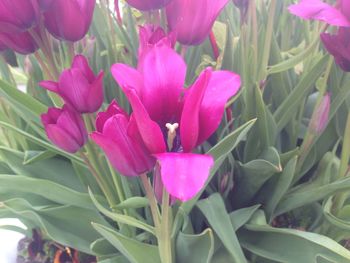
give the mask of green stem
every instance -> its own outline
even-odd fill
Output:
[[[338,176],[340,178],[347,176],[349,168],[350,152],[350,114],[349,112],[347,118],[346,127],[344,133],[342,148],[341,158]],[[349,193],[347,192],[343,192],[335,196],[332,211],[337,214],[343,206],[345,202],[349,195]]]
[[[147,197],[150,203],[150,207],[154,223],[157,232],[157,234],[160,226],[160,216],[158,207],[156,199],[154,194],[153,189],[146,174],[145,173],[140,175],[141,180],[143,184],[146,194]]]
[[[169,203],[170,197],[169,199],[169,194],[164,187],[163,191],[162,204],[162,218],[161,222],[160,235],[158,244],[161,257],[162,263],[172,263],[173,261],[172,244],[171,236],[172,224],[172,214],[171,209]]]

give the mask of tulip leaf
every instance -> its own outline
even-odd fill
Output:
[[[227,250],[230,254],[233,262],[238,263],[242,263],[247,262],[238,240],[229,215],[226,210],[224,202],[222,198],[219,194],[214,194],[209,197],[198,202],[197,205],[208,221],[209,224],[213,229],[220,239]]]
[[[13,131],[21,135],[40,146],[45,148],[55,153],[59,154],[68,158],[76,161],[82,164],[84,164],[83,160],[75,155],[71,154],[60,149],[51,144],[36,137],[26,132],[7,123],[0,121],[0,126],[1,126],[8,129]]]
[[[99,237],[97,234],[92,228],[90,222],[98,222],[99,224],[108,225],[106,221],[94,210],[86,209],[68,205],[61,206],[59,205],[41,206],[34,203],[29,203],[30,199],[15,198],[10,200],[2,200],[3,206],[11,212],[13,216],[22,219],[28,220],[37,227],[40,227],[49,238],[65,246],[71,247],[83,252],[91,254],[90,244]]]
[[[130,198],[129,198],[120,203],[115,207],[118,209],[134,209],[146,207],[149,205],[149,202],[147,198],[143,197],[132,197]]]
[[[126,257],[131,263],[160,263],[160,257],[158,252],[158,248],[155,246],[140,242],[134,239],[129,238],[119,233],[112,229],[102,225],[94,223],[91,225],[105,238]]]
[[[0,96],[7,99],[13,106],[12,108],[20,115],[22,115],[24,119],[28,120],[28,118],[34,121],[39,122],[39,115],[47,111],[47,106],[46,106],[34,98],[30,95],[22,92],[15,87],[12,87],[11,85],[0,79]]]
[[[235,130],[224,138],[210,150],[206,153],[214,157],[215,162],[214,166],[211,170],[210,175],[205,185],[199,193],[191,200],[181,205],[182,209],[186,212],[189,213],[205,189],[205,188],[209,183],[219,168],[226,158],[233,150],[239,143],[245,139],[247,134],[255,123],[256,119],[254,119],[247,122]]]
[[[189,262],[194,263],[210,263],[214,252],[214,239],[213,234],[211,229],[205,229],[201,234],[195,235],[186,234],[181,232],[178,235],[176,242],[176,248],[177,254],[176,262],[181,263],[185,263]]]
[[[238,232],[239,239],[243,247],[247,250],[257,255],[267,259],[273,260],[273,262],[286,262],[290,263],[311,262],[323,262],[329,262],[324,260],[330,260],[331,262],[346,263],[350,261],[350,251],[340,245],[333,240],[325,236],[314,233],[290,229],[273,228],[267,225],[257,225],[249,224]]]
[[[49,159],[55,156],[56,154],[50,151],[26,151],[24,157],[23,164],[26,165],[39,161],[46,160],[44,159]]]
[[[101,213],[110,218],[122,224],[125,224],[142,229],[154,235],[155,235],[155,228],[147,224],[132,217],[114,212],[112,212],[107,209],[100,204],[94,196],[90,190],[89,189],[89,193],[92,200],[94,204]]]
[[[231,222],[233,226],[235,231],[236,231],[240,228],[247,223],[257,210],[258,208],[259,210],[260,205],[255,205],[253,206],[239,209],[234,211],[229,214],[230,216]]]

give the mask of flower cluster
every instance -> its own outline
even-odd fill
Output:
[[[190,87],[185,87],[186,65],[182,57],[173,49],[177,41],[184,45],[199,45],[208,37],[214,22],[228,0],[168,0],[146,1],[128,0],[130,5],[143,11],[165,7],[169,32],[158,26],[148,24],[140,27],[139,36],[138,67],[134,68],[124,64],[117,63],[112,66],[111,73],[128,99],[132,109],[130,114],[120,107],[115,99],[105,111],[98,113],[96,120],[96,130],[91,135],[92,140],[102,148],[114,168],[123,176],[135,176],[154,171],[154,189],[157,197],[160,201],[164,187],[169,194],[172,200],[186,201],[192,198],[203,188],[214,162],[212,156],[198,153],[198,147],[212,135],[219,126],[224,113],[227,101],[236,94],[240,87],[240,78],[237,74],[227,71],[217,71],[207,67]],[[87,141],[87,133],[80,114],[96,112],[103,103],[102,72],[96,77],[91,70],[85,57],[79,55],[74,58],[71,68],[63,71],[57,81],[43,81],[38,84],[44,88],[59,95],[65,103],[62,109],[52,108],[41,117],[49,139],[59,147],[71,153],[78,151]],[[85,35],[91,20],[94,1],[71,1],[64,6],[62,1],[40,1],[40,5],[47,30],[56,38],[75,41]],[[72,17],[73,13],[80,18]],[[79,20],[78,25],[72,22]],[[67,19],[61,19],[65,15]]]
[[[346,72],[350,72],[350,0],[338,0],[335,7],[332,6],[319,0],[302,0],[300,3],[290,6],[289,11],[293,14],[306,19],[313,19],[323,21],[330,25],[338,26],[339,28],[336,34],[332,35],[328,33],[321,33],[321,39],[325,47],[330,54],[334,56],[336,63]]]
[[[45,36],[45,29],[57,39],[69,41],[77,41],[83,38],[89,29],[91,22],[95,5],[95,0],[87,0],[83,1],[75,0],[68,1],[62,0],[0,0],[0,50],[11,49],[22,54],[29,54],[35,52],[41,45]]]

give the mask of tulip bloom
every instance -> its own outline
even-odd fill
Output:
[[[200,45],[208,36],[216,19],[220,12],[228,2],[228,0],[174,0],[167,6],[166,11],[168,23],[171,30],[172,31],[176,32],[178,41],[182,44],[187,45]]]
[[[80,113],[92,113],[97,111],[103,103],[103,72],[101,71],[96,78],[89,65],[87,59],[81,55],[77,55],[74,59],[71,68],[63,71],[59,78],[59,82],[47,81],[43,81],[39,83],[40,86],[60,95],[66,103]]]
[[[302,0],[297,4],[289,6],[289,11],[293,14],[302,18],[307,19],[313,19],[323,21],[331,25],[338,26],[346,27],[350,27],[350,2],[347,0],[342,0],[338,1],[338,9],[332,6],[319,0]]]
[[[328,33],[325,33],[321,34],[321,39],[325,47],[330,54],[334,56],[336,64],[340,66],[340,68],[346,72],[350,72],[350,28],[344,28],[344,27],[339,29],[338,33],[336,35],[332,35]]]
[[[194,197],[202,188],[209,175],[210,168],[213,164],[212,156],[191,153],[193,149],[202,143],[212,135],[218,127],[223,116],[227,100],[236,94],[240,86],[240,77],[232,72],[224,71],[213,71],[209,68],[203,71],[195,83],[189,88],[184,88],[186,65],[182,58],[173,49],[164,46],[156,46],[146,54],[141,67],[137,70],[123,64],[116,64],[112,66],[112,74],[128,98],[133,110],[132,115],[140,132],[143,141],[150,153],[157,158],[161,167],[161,176],[164,186],[171,196],[186,201]]]
[[[54,36],[59,39],[74,42],[79,40],[83,38],[86,34],[89,29],[92,19],[96,0],[83,0],[85,1],[77,0],[59,0],[49,1],[45,1],[41,1],[43,2],[42,6],[48,10],[44,13],[45,21],[45,25],[48,31]]]
[[[168,3],[172,1],[173,0],[126,0],[126,2],[130,5],[135,8],[143,11],[147,11],[151,10],[158,9],[165,7]]]
[[[39,10],[37,0],[0,0],[0,32],[11,33],[17,33],[25,31],[34,26],[37,21],[37,18],[39,14]]]
[[[46,131],[48,138],[56,145],[60,148],[68,152],[73,153],[77,152],[87,141],[87,132],[82,119],[80,115],[65,105],[62,109],[56,108],[50,108],[46,114],[41,115],[41,119]]]
[[[96,127],[97,131],[91,134],[92,139],[103,149],[111,163],[118,172],[125,176],[137,176],[152,169],[155,163],[155,158],[151,156],[143,142],[139,132],[134,118],[127,115],[123,109],[122,110],[114,100],[108,108],[106,112],[99,112],[96,122]]]
[[[16,52],[22,54],[27,55],[25,54],[30,54],[36,51],[38,48],[37,44],[28,32],[21,32],[19,33],[0,33],[0,43],[2,43],[2,46],[11,49]]]

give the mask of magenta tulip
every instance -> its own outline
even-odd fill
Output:
[[[147,11],[151,10],[158,9],[165,7],[168,3],[172,1],[173,0],[126,0],[126,2],[130,5],[135,8],[143,11]]]
[[[80,115],[65,105],[62,109],[54,108],[50,108],[46,114],[41,115],[41,119],[46,131],[48,138],[56,145],[60,148],[68,152],[73,153],[77,152],[87,141],[87,132],[82,119]]]
[[[313,19],[323,21],[331,25],[337,26],[350,27],[350,5],[348,0],[343,0],[339,1],[339,8],[336,8],[330,5],[319,0],[301,0],[300,3],[290,6],[289,9],[291,13],[304,19]]]
[[[216,19],[220,12],[228,2],[228,0],[173,0],[167,7],[166,11],[168,23],[171,30],[172,31],[176,32],[178,41],[182,44],[187,45],[200,45],[208,36]]]
[[[128,98],[133,110],[132,116],[134,117],[144,143],[148,149],[160,162],[162,182],[170,195],[184,201],[191,199],[200,191],[208,177],[210,168],[214,162],[211,156],[190,153],[193,149],[202,143],[212,135],[220,124],[227,100],[236,94],[240,86],[240,77],[236,74],[226,71],[213,71],[209,68],[203,71],[195,83],[189,88],[184,88],[186,65],[182,58],[173,49],[163,45],[154,47],[147,53],[141,66],[137,70],[123,64],[116,64],[112,66],[112,74]]]
[[[115,101],[111,103],[106,112],[99,112],[96,122],[96,127],[97,131],[91,134],[92,139],[103,149],[111,163],[118,172],[125,176],[137,176],[151,170],[155,163],[155,158],[151,156],[143,142],[137,127],[135,120],[132,116],[130,118],[120,107]]]
[[[24,55],[33,53],[34,52],[38,49],[38,47],[36,43],[29,33],[27,32],[22,32],[18,33],[0,33],[0,43],[2,43],[2,46],[6,47],[13,50],[14,51]]]
[[[86,34],[90,27],[93,15],[96,0],[62,0],[46,1],[42,0],[43,4],[42,5],[48,10],[44,13],[45,21],[45,25],[48,31],[54,36],[59,39],[74,42],[79,40],[83,38]]]
[[[332,35],[328,33],[325,33],[321,34],[321,39],[325,47],[330,54],[334,56],[336,64],[339,65],[340,68],[346,72],[350,72],[350,28],[346,28],[342,27],[338,31],[336,35]]]
[[[74,59],[71,68],[63,71],[59,78],[59,82],[47,81],[43,81],[39,83],[40,86],[60,95],[66,103],[80,113],[92,113],[97,111],[103,103],[103,74],[102,70],[96,77],[89,66],[87,59],[81,55],[77,55]]]
[[[0,32],[13,33],[17,33],[28,30],[36,24],[39,14],[39,10],[37,0],[0,0]]]

